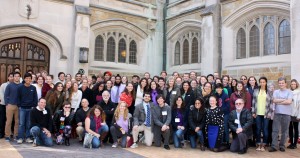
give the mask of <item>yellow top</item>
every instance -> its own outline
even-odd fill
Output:
[[[264,90],[260,90],[258,95],[257,98],[257,111],[256,115],[265,115],[266,107],[266,96],[267,98],[266,91]]]

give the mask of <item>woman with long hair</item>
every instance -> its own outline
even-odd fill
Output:
[[[50,91],[53,87],[53,82],[52,84],[53,79],[51,75],[47,75],[46,78],[44,76],[45,81],[42,88],[42,97],[46,97],[46,96],[49,90]]]
[[[86,132],[91,134],[94,135],[94,136],[91,143],[92,144],[92,148],[99,148],[101,144],[101,143],[107,134],[109,130],[108,126],[106,123],[106,116],[104,112],[100,106],[99,105],[95,105],[90,111],[87,116],[85,120],[85,130]]]
[[[206,82],[204,85],[203,90],[201,92],[199,97],[204,101],[204,106],[205,108],[209,108],[210,107],[209,100],[210,96],[214,94],[213,93],[212,88],[213,88],[211,83],[210,82]]]
[[[154,105],[158,105],[156,101],[156,97],[158,94],[162,94],[162,92],[159,88],[158,84],[154,81],[151,81],[150,84],[150,89],[151,99]]]
[[[113,86],[113,84],[111,80],[107,80],[105,84],[105,90],[107,90],[110,94],[111,92],[111,90]]]
[[[66,81],[64,87],[65,96],[65,100],[70,101],[70,94],[72,83],[71,81]]]
[[[272,102],[272,97],[267,87],[267,79],[266,77],[262,77],[260,78],[259,79],[259,87],[254,89],[253,95],[252,106],[252,115],[254,119],[255,117],[256,127],[256,151],[265,151],[268,138],[268,128],[269,120],[271,117],[272,110],[271,106]],[[263,143],[261,143],[261,131],[263,131]],[[251,77],[249,77],[250,81]]]
[[[297,144],[299,133],[299,129],[298,129],[300,117],[300,95],[299,84],[297,80],[296,79],[292,79],[291,81],[290,88],[293,93],[292,111],[291,120],[289,128],[289,136],[290,144],[287,148],[291,149],[295,149],[297,148]]]
[[[181,91],[181,96],[185,104],[186,109],[189,110],[191,105],[195,104],[194,103],[195,97],[189,82],[187,81],[183,81],[183,83],[182,83],[180,91]]]
[[[122,101],[126,102],[127,106],[127,109],[128,107],[130,113],[133,114],[134,110],[134,106],[133,103],[135,99],[135,90],[133,84],[131,82],[127,82],[126,86],[124,90],[121,94],[120,97],[120,101]]]
[[[232,93],[236,92],[237,88],[236,88],[238,80],[237,82],[237,79],[232,79],[231,83],[231,87],[230,85]],[[230,94],[230,96],[231,96],[231,95]]]
[[[205,150],[204,141],[204,133],[205,121],[206,113],[203,100],[199,98],[198,97],[195,101],[193,108],[191,109],[189,113],[190,113],[188,117],[189,121],[189,126],[190,130],[189,135],[191,148],[196,148],[197,144],[196,141],[196,137],[200,138],[199,139],[200,144],[200,148],[203,152]]]
[[[37,79],[37,83],[35,84],[33,84],[36,88],[38,99],[39,100],[42,96],[42,89],[44,82],[44,78],[42,76],[38,76]]]
[[[130,138],[132,127],[132,116],[129,112],[128,108],[126,107],[128,106],[126,102],[122,101],[120,101],[115,111],[111,127],[110,126],[110,130],[113,140],[114,143],[113,143],[112,147],[115,148],[118,146],[118,138],[121,138],[121,146],[122,148],[126,148],[127,142]]]
[[[237,84],[237,91],[235,91],[235,92],[231,94],[230,99],[230,111],[235,110],[235,102],[238,98],[242,98],[245,102],[245,107],[243,108],[249,109],[247,110],[251,111],[251,104],[252,102],[250,93],[247,91],[242,81],[238,81]]]
[[[72,112],[76,112],[79,107],[82,97],[82,92],[80,89],[79,91],[78,84],[77,82],[74,82],[71,87],[69,98],[70,98],[71,106]]]
[[[186,131],[188,123],[188,116],[187,111],[185,107],[185,104],[182,97],[180,96],[179,96],[175,98],[175,102],[173,107],[172,110],[172,118],[171,123],[173,131],[173,136],[174,144],[175,148],[179,148],[184,147],[184,135]]]
[[[224,129],[224,115],[220,107],[218,107],[217,102],[217,97],[216,97],[212,95],[212,96],[209,97],[209,101],[210,107],[206,109],[206,124],[205,129],[208,142],[208,146],[210,150],[217,152],[222,151],[222,144]]]
[[[135,101],[135,106],[143,102],[143,94],[148,91],[148,83],[146,78],[142,78],[140,81],[138,86],[137,87]]]
[[[102,95],[102,94],[105,89],[105,84],[104,82],[100,82],[98,83],[97,83],[94,85],[92,90],[93,90],[96,102],[97,103],[103,100]]]
[[[62,105],[65,100],[65,93],[63,91],[63,84],[61,82],[57,82],[54,86],[55,87],[51,90],[47,92],[46,99],[47,108],[49,108],[51,112],[52,115],[56,113],[55,112],[62,109]]]

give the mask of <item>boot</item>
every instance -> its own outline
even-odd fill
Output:
[[[200,149],[201,151],[205,151],[205,146],[202,144],[200,144]]]
[[[103,142],[108,133],[109,132],[105,132],[101,134],[100,138],[99,138],[101,143],[100,144],[101,147],[105,147],[104,146]]]
[[[66,146],[70,146],[69,137],[66,137],[65,140],[65,144]]]

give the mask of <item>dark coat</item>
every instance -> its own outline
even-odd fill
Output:
[[[54,131],[55,133],[59,132],[61,121],[60,122],[61,117],[64,117],[65,118],[64,122],[64,126],[68,126],[67,125],[71,126],[72,124],[73,119],[74,117],[74,113],[70,113],[70,114],[67,118],[64,114],[64,111],[62,110],[57,111],[54,115],[53,119]]]
[[[253,132],[252,131],[252,126],[253,120],[252,115],[250,111],[244,108],[241,112],[240,114],[240,118],[239,120],[244,134],[245,132],[248,137],[248,138],[252,136]],[[237,127],[238,129],[238,124],[235,123],[235,121],[237,118],[237,114],[236,110],[232,110],[229,117],[229,127],[231,130],[234,138],[237,134],[236,133]]]
[[[196,127],[200,127],[201,128],[199,129],[204,131],[205,124],[205,120],[206,114],[205,110],[200,111],[200,109],[196,109],[195,106],[192,110],[191,109],[188,117],[188,120],[189,126],[191,133],[195,133],[195,131]]]

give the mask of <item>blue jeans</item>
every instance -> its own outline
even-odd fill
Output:
[[[18,137],[20,139],[29,138],[30,136],[30,116],[31,108],[29,109],[25,109],[20,107],[19,110],[19,120]],[[25,138],[24,136],[25,133]]]
[[[261,142],[261,130],[263,130],[263,144],[265,145],[267,143],[268,139],[268,127],[269,119],[263,117],[265,116],[261,115],[257,115],[255,121],[256,119],[256,124],[257,128],[256,133],[256,144],[260,144]]]
[[[92,141],[92,148],[99,148],[101,143],[101,140],[99,138],[95,137],[94,137]],[[109,131],[109,129],[107,125],[102,125],[100,129],[99,129],[97,133],[101,135],[104,133]]]
[[[204,145],[204,138],[202,130],[199,130],[196,134],[192,135],[190,135],[189,139],[190,137],[190,142],[191,148],[196,148],[197,144],[196,141],[196,137],[198,137],[200,142],[200,143]]]
[[[173,135],[173,139],[175,148],[177,148],[181,147],[181,142],[183,141],[185,130],[177,129],[179,130],[174,131]]]
[[[46,146],[52,146],[53,144],[53,142],[52,137],[47,137],[47,135],[37,126],[35,126],[31,128],[30,131],[31,134],[35,140],[37,145],[42,145],[42,144]]]
[[[229,114],[225,114],[227,115],[224,115],[224,137],[223,142],[229,143],[229,123],[228,125],[229,118]]]

